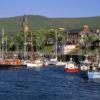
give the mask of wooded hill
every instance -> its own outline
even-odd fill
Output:
[[[30,26],[30,30],[39,29],[43,29],[56,28],[63,27],[69,30],[72,29],[77,29],[82,28],[84,24],[90,25],[88,26],[91,28],[96,28],[94,27],[100,28],[100,16],[94,17],[77,18],[50,18],[42,16],[36,15],[28,15],[27,18],[28,16],[29,26]],[[18,17],[4,18],[0,18],[0,31],[3,27],[7,32],[12,32],[12,33],[17,31],[21,31],[21,26],[23,18],[23,16],[16,16]]]

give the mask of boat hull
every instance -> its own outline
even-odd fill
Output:
[[[81,70],[78,68],[64,68],[65,73],[66,72],[75,73],[75,72],[79,72]]]
[[[25,65],[23,65],[19,59],[4,59],[6,60],[1,60],[0,63],[0,69],[4,69],[15,68],[22,68],[27,66]]]
[[[81,71],[80,74],[81,78],[86,79],[88,79],[88,74],[87,73],[89,72],[85,71]]]
[[[0,69],[7,69],[14,68],[18,68],[27,67],[24,65],[12,65],[4,64],[0,64]]]
[[[31,63],[27,63],[27,68],[30,68],[41,67],[44,65],[42,64],[37,64]]]
[[[100,78],[100,72],[99,71],[97,72],[90,72],[86,73],[88,74],[88,77],[89,79]]]
[[[56,66],[65,66],[66,64],[66,62],[58,62],[57,61]]]
[[[86,71],[88,72],[83,71],[82,73],[81,71],[81,76],[82,78],[95,79],[100,79],[100,71]]]

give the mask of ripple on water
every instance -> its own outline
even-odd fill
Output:
[[[50,66],[48,67],[36,69],[35,68],[31,69],[18,69],[4,70],[0,70],[0,100],[41,100],[39,99],[44,100],[99,100],[100,96],[100,80],[82,80],[78,73],[77,75],[74,74],[69,74],[64,72],[63,67],[60,67]]]

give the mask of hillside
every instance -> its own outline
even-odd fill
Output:
[[[23,18],[23,16],[16,16],[18,17],[6,18],[1,18],[0,21],[0,31],[3,27],[7,32],[11,32],[20,31],[21,30],[21,26]],[[28,16],[29,25],[31,30],[34,29],[46,28],[47,27],[52,26],[52,23],[51,19],[48,18],[43,16],[36,16],[28,15],[27,18]]]
[[[50,18],[42,16],[34,15],[28,15],[28,19],[30,27],[31,30],[35,29],[48,28],[55,28],[64,27],[68,29],[76,29],[83,28],[81,27],[85,24],[88,24],[91,28],[94,27],[100,27],[100,19],[99,15],[98,17],[94,17],[78,18]],[[24,16],[16,16],[18,17],[6,18],[0,18],[0,31],[2,28],[6,28],[4,29],[8,32],[12,32],[19,31],[21,30],[21,25],[23,17]]]
[[[62,27],[66,27],[68,29],[77,29],[78,27],[78,29],[83,27],[82,26],[86,24],[87,26],[88,24],[90,28],[99,27],[100,27],[100,16],[96,17],[92,17],[78,18],[54,18],[53,21],[54,22],[53,25],[61,27],[62,25]]]

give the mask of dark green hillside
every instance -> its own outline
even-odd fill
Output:
[[[79,18],[50,18],[42,16],[34,15],[28,15],[28,19],[30,27],[31,30],[38,29],[43,29],[47,28],[46,29],[50,28],[54,28],[65,27],[67,29],[76,29],[83,28],[81,27],[85,24],[88,24],[91,28],[94,27],[99,27],[100,25],[100,17],[95,17]],[[16,32],[21,30],[21,24],[23,16],[16,16],[18,17],[6,18],[1,18],[0,21],[0,30],[3,28],[5,28],[6,31],[10,33]]]
[[[17,16],[19,17],[5,18],[1,18],[0,21],[0,31],[2,28],[6,28],[4,29],[11,32],[12,30],[12,32],[15,31],[17,31],[21,30],[21,26],[23,18],[23,16]],[[30,29],[34,29],[47,28],[50,26],[52,26],[52,22],[51,19],[47,18],[48,17],[38,16],[34,16],[28,15],[27,18],[28,16],[29,26],[30,24]]]
[[[68,29],[76,29],[79,28],[77,29],[82,28],[82,26],[86,24],[89,25],[90,28],[99,27],[100,25],[100,17],[88,17],[84,18],[53,18],[53,22],[55,22],[53,24],[54,26],[65,27]]]

